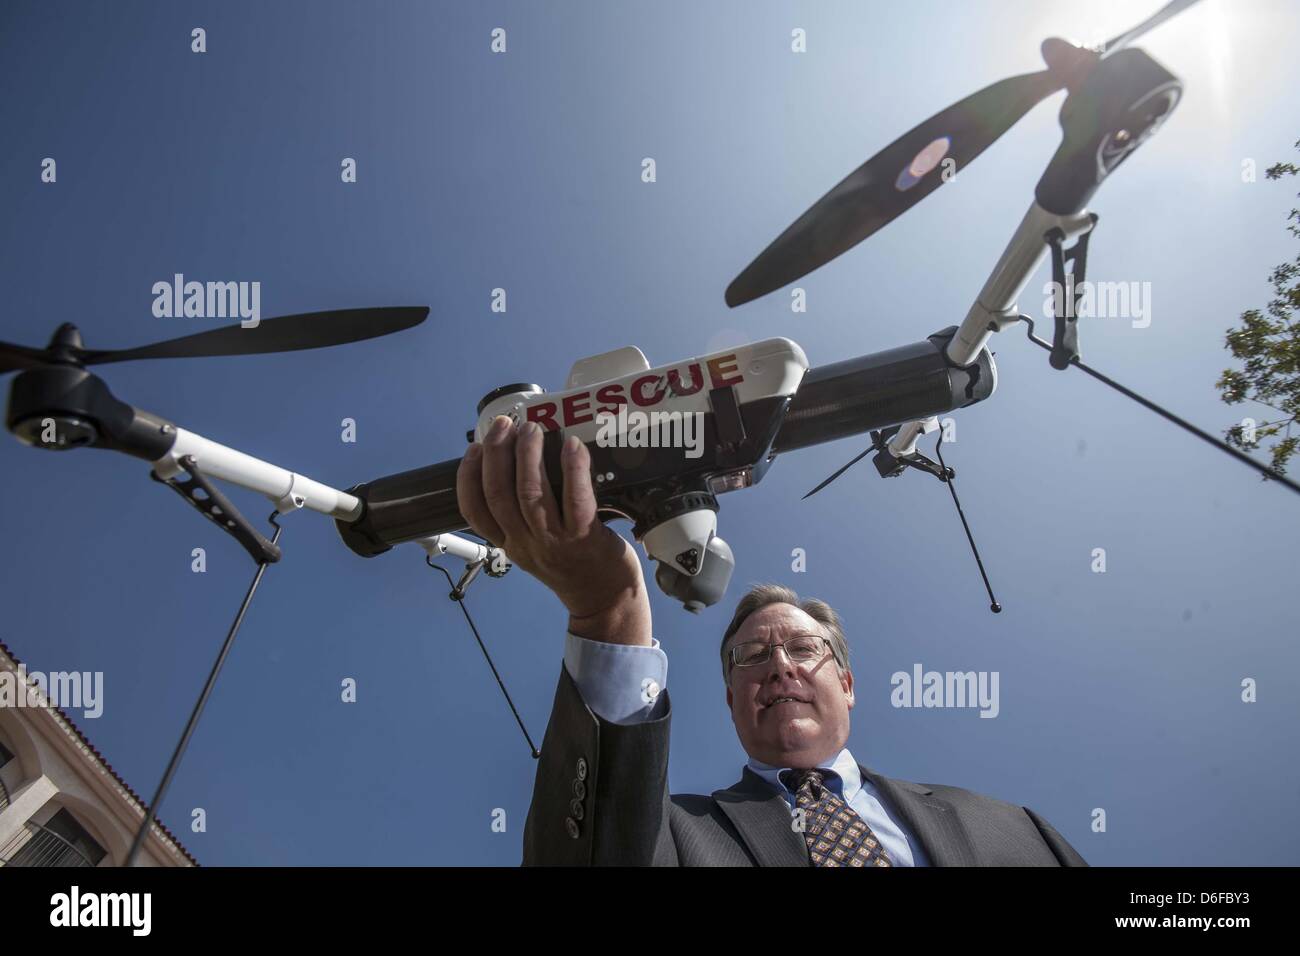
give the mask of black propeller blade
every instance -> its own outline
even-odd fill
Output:
[[[800,500],[805,500],[823,489],[843,474],[851,467],[871,452],[881,450],[887,441],[901,429],[898,425],[890,428],[871,432],[872,442],[871,446],[844,465],[806,494]]]
[[[1102,58],[1107,57],[1130,44],[1145,33],[1198,2],[1200,0],[1172,0],[1161,9],[1138,25],[1106,42],[1102,51]]]
[[[49,360],[45,352],[0,341],[0,374],[11,371],[35,367],[45,363]]]
[[[736,277],[726,290],[725,300],[732,308],[778,289],[831,261],[910,209],[945,182],[944,168],[962,170],[1042,100],[1061,88],[1074,89],[1103,56],[1109,55],[1199,0],[1173,0],[1154,15],[1106,44],[1103,54],[1056,39],[1045,41],[1042,50],[1048,69],[999,81],[933,116],[886,147],[843,180],[792,224]]]
[[[429,307],[419,306],[325,311],[284,316],[262,320],[254,327],[229,326],[135,348],[118,350],[91,350],[82,348],[75,329],[60,340],[62,328],[49,348],[42,351],[0,342],[0,373],[60,361],[70,361],[83,365],[103,364],[140,359],[177,358],[260,354],[319,348],[350,343],[398,332],[418,325],[428,316]]]
[[[818,492],[830,484],[848,470],[851,466],[855,464],[872,451],[876,450],[876,446],[873,445],[855,457],[803,496],[801,500],[805,500]]]
[[[951,159],[961,171],[1038,103],[1064,84],[1050,69],[999,81],[938,113],[890,144],[844,179],[780,235],[726,288],[726,303],[733,308],[777,289],[829,262],[911,208],[944,183],[944,160]]]
[[[292,315],[263,320],[254,328],[235,326],[212,330],[127,350],[89,350],[84,353],[83,364],[99,364],[140,359],[194,357],[259,354],[309,349],[345,344],[398,332],[420,324],[428,316],[429,308],[424,306],[342,310]]]

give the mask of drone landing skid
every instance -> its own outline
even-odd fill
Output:
[[[1043,236],[1050,250],[1054,288],[1055,333],[1049,362],[1056,370],[1064,370],[1079,357],[1077,318],[1086,275],[1087,252],[1089,239],[1099,219],[1093,212],[1089,217],[1090,223],[1077,237],[1074,244],[1068,249],[1062,248],[1067,235],[1058,227],[1050,230]],[[1071,265],[1071,273],[1065,272],[1067,258]]]
[[[179,480],[176,475],[164,478],[151,471],[151,478],[173,489],[205,516],[237,540],[257,563],[257,570],[231,625],[158,786],[134,838],[125,865],[133,867],[189,744],[265,571],[270,564],[278,562],[283,554],[277,544],[283,530],[274,519],[289,506],[281,502],[269,517],[275,529],[273,538],[268,540],[253,527],[199,468],[193,456],[185,455],[178,462],[190,476],[188,480]],[[302,499],[292,499],[290,505],[300,508]]]
[[[933,419],[910,424],[908,433],[900,438],[899,434],[903,426],[896,426],[871,432],[873,442],[872,449],[878,450],[872,460],[882,478],[898,477],[911,468],[936,477],[948,487],[989,598],[991,612],[996,614],[1002,612],[1002,606],[996,599],[969,526],[955,489],[955,470],[944,463],[941,448],[944,440],[941,432],[935,447],[937,462],[915,449],[917,437],[938,427],[937,420]]]
[[[193,456],[183,456],[179,462],[189,476],[189,480],[181,480],[176,476],[162,478],[155,472],[150,472],[151,478],[171,488],[203,515],[236,540],[257,563],[277,563],[283,555],[278,546],[258,532],[201,470]]]

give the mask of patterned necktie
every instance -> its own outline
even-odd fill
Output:
[[[809,851],[811,862],[814,867],[865,866],[892,867],[892,861],[868,824],[824,783],[824,773],[816,769],[801,771],[785,770],[780,777],[795,793],[797,808],[803,810],[804,835]]]

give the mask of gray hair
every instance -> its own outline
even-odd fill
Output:
[[[723,635],[720,651],[724,682],[728,681],[731,668],[726,644],[737,632],[749,616],[765,606],[780,603],[789,604],[803,611],[820,624],[831,647],[837,666],[841,672],[848,671],[849,647],[838,615],[829,604],[815,598],[801,599],[793,589],[782,585],[768,583],[753,585],[747,593],[740,599],[730,624]]]

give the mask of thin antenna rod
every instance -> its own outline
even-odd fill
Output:
[[[941,468],[945,476],[943,480],[949,489],[974,556],[986,590],[990,599],[990,610],[995,614],[1001,612],[1002,607],[995,597],[968,523],[966,519],[955,489],[955,473],[950,472],[943,460],[941,449],[943,438],[941,432],[936,447],[936,454]]]
[[[534,759],[540,759],[540,754],[527,730],[525,725],[498,672],[465,604],[463,592],[458,594],[458,590],[448,571],[440,565],[434,564],[430,556],[426,556],[426,565],[442,572],[446,577],[452,589],[449,595],[460,607],[487,662],[529,747],[531,755]]]
[[[124,866],[133,866],[179,765],[232,646],[234,638],[243,620],[268,564],[265,560],[259,562],[254,578],[231,626],[178,743],[169,762],[151,803],[146,809],[145,817],[134,839]],[[276,545],[283,530],[276,520],[277,512],[273,512],[269,520],[276,529],[270,543]]]
[[[1294,492],[1300,493],[1300,485],[1269,466],[1234,448],[1215,437],[1090,367],[1075,357],[1070,360],[1070,364],[1076,366],[1089,375],[1109,386],[1220,450],[1235,458],[1270,479],[1277,481]],[[1030,341],[1051,352],[1052,345],[1034,335],[1034,323],[1030,317],[1021,314],[1020,319],[1028,325],[1027,335]]]

